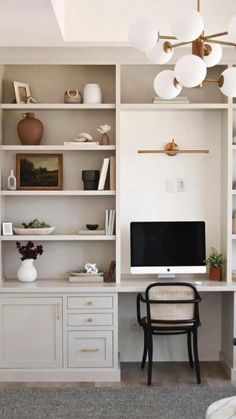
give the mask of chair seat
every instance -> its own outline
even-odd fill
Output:
[[[151,323],[151,327],[154,328],[160,328],[164,329],[175,328],[185,327],[183,328],[189,327],[189,328],[193,327],[194,323],[193,322],[189,323],[170,323],[166,324],[162,323],[158,323],[154,322],[155,323]],[[142,323],[143,322],[147,323],[147,319],[146,317],[142,319]]]

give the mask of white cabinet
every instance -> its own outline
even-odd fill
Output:
[[[0,367],[5,368],[62,368],[62,298],[39,297],[19,298],[6,298],[0,297]]]

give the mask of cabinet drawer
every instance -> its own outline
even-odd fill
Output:
[[[74,309],[78,308],[82,309],[95,308],[101,309],[99,308],[113,308],[113,297],[111,296],[92,296],[86,295],[88,296],[68,297],[68,309]]]
[[[112,326],[113,324],[113,315],[110,313],[87,313],[71,314],[72,313],[68,314],[68,326]]]
[[[112,356],[112,331],[68,331],[68,368],[77,368],[112,367],[113,363]]]

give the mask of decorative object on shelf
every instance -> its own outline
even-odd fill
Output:
[[[99,84],[91,83],[87,83],[89,84],[86,84],[83,90],[83,103],[88,104],[97,104],[102,103],[102,92]]]
[[[153,104],[189,104],[190,102],[190,101],[187,96],[179,96],[173,99],[164,99],[158,96],[154,96],[153,100]]]
[[[93,138],[90,134],[86,133],[80,133],[75,137],[74,141],[77,142],[83,142],[81,143],[88,142],[93,142]]]
[[[16,167],[17,189],[24,190],[62,190],[63,162],[63,154],[16,154]]]
[[[9,236],[13,235],[12,223],[10,222],[3,222],[2,225],[2,234],[5,236]]]
[[[105,235],[105,230],[92,230],[86,229],[84,230],[80,230],[79,229],[78,234],[83,235],[97,235],[95,236],[100,235]]]
[[[222,267],[224,263],[224,258],[223,254],[218,252],[215,248],[211,247],[210,250],[210,254],[206,261],[206,263],[209,267],[209,278],[210,280],[221,281],[222,279]]]
[[[55,229],[55,227],[52,227],[45,223],[46,222],[41,222],[37,219],[34,219],[34,220],[27,224],[26,223],[22,223],[22,226],[23,224],[24,228],[18,228],[14,227],[13,229],[15,234],[18,235],[48,235],[52,233]]]
[[[98,189],[99,175],[100,174],[99,170],[83,170],[82,173],[82,179],[84,183],[84,190],[96,190]]]
[[[98,282],[103,282],[103,276],[104,272],[99,271],[99,270],[96,265],[96,263],[86,263],[84,269],[79,269],[76,271],[71,271],[70,273],[69,282],[80,283],[88,283],[93,282],[91,283]]]
[[[82,101],[82,96],[81,92],[76,89],[69,89],[65,91],[64,96],[64,102],[67,103],[81,103]]]
[[[17,104],[24,104],[29,103],[28,100],[33,99],[33,103],[37,102],[31,97],[30,88],[28,83],[24,83],[15,81],[13,83],[15,95],[15,100]]]
[[[173,70],[162,70],[156,77],[154,81],[154,88],[156,93],[164,99],[172,99],[179,95],[183,87],[191,88],[201,86],[202,83],[209,82],[217,83],[222,93],[227,96],[232,97],[236,97],[236,67],[231,67],[223,71],[220,77],[212,78],[206,78],[207,72],[207,67],[212,67],[216,65],[220,62],[222,55],[222,49],[221,45],[236,46],[236,14],[230,21],[228,27],[228,31],[205,35],[204,30],[204,21],[200,11],[200,0],[197,0],[197,10],[180,10],[178,14],[175,14],[175,20],[173,23],[173,35],[160,35],[158,30],[153,22],[146,20],[141,20],[134,23],[131,28],[129,34],[130,43],[135,49],[145,52],[149,60],[155,64],[165,64],[171,59],[174,49],[183,45],[191,44],[192,48],[192,53],[181,57],[177,62]],[[216,38],[224,35],[228,35],[230,41],[221,41]]]
[[[29,112],[22,114],[22,118],[19,123],[18,122],[17,129],[18,135],[22,144],[25,145],[39,145],[41,141],[43,135],[44,129],[44,127],[42,123],[39,119],[35,118],[34,113],[30,112]]]
[[[7,186],[8,190],[12,190],[12,191],[16,190],[16,176],[15,178],[13,169],[11,169],[10,173],[10,177],[9,175],[7,182]]]
[[[233,280],[236,280],[236,270],[232,270],[232,276]]]
[[[235,234],[236,234],[236,212],[234,212],[232,222],[232,233]]]
[[[188,153],[196,154],[200,154],[198,153],[204,154],[208,154],[209,152],[209,150],[207,150],[201,149],[197,150],[179,149],[179,146],[175,143],[174,138],[172,141],[166,144],[164,149],[162,150],[138,150],[138,153],[141,154],[158,154],[156,153],[166,154],[170,156],[174,156],[179,153],[183,153],[190,154]]]
[[[22,282],[32,282],[36,280],[37,276],[37,272],[35,267],[33,263],[37,258],[38,256],[43,254],[43,245],[37,245],[36,247],[32,241],[28,241],[26,245],[21,245],[21,243],[20,242],[16,242],[16,244],[18,251],[22,257],[20,258],[22,262],[20,268],[18,269],[17,276],[18,280]]]
[[[110,143],[109,137],[107,133],[111,130],[111,126],[106,124],[102,125],[100,125],[100,126],[97,130],[101,135],[102,133],[101,138],[101,145],[109,145]]]
[[[104,282],[115,282],[115,275],[114,275],[115,273],[116,263],[115,261],[111,261],[109,268],[105,275],[104,280]]]
[[[99,225],[97,224],[86,224],[87,229],[93,231],[98,229]]]
[[[91,141],[93,142],[89,141],[79,142],[75,139],[75,141],[68,141],[64,142],[64,146],[76,146],[81,149],[84,148],[84,149],[88,149],[94,147],[99,146],[99,142]]]

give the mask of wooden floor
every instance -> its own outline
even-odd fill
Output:
[[[0,383],[0,392],[8,388],[22,387],[26,388],[31,387],[49,387],[53,388],[68,387],[107,387],[120,388],[129,387],[146,386],[147,374],[147,370],[141,371],[139,363],[121,363],[121,382],[119,383],[102,382],[90,383],[33,383]],[[188,363],[180,362],[176,363],[162,362],[153,364],[153,385],[163,387],[193,387],[198,386],[196,383],[195,371],[189,368]],[[220,387],[236,387],[236,382],[231,382],[228,378],[222,366],[219,362],[202,362],[201,367],[202,385],[213,388]]]

